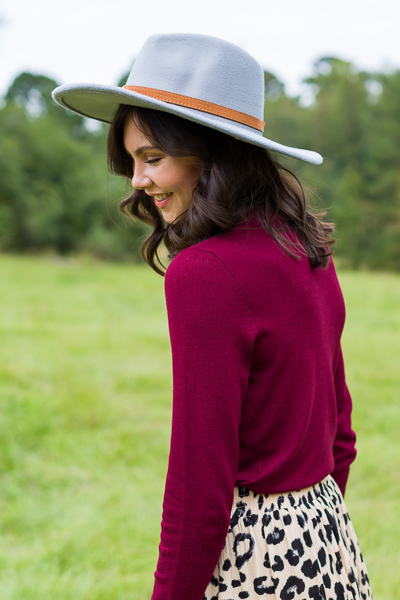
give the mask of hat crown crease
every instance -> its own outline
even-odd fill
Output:
[[[172,35],[152,35],[146,42],[136,60],[126,83],[127,86],[133,86],[157,89],[217,104],[255,117],[263,121],[264,80],[262,68],[248,53],[234,45],[216,38],[200,35],[191,35],[189,40],[183,33]]]

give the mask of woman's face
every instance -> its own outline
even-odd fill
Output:
[[[134,173],[132,179],[132,185],[135,189],[144,190],[147,195],[153,198],[155,204],[162,212],[164,220],[169,223],[173,222],[189,208],[192,200],[192,191],[198,180],[200,173],[200,161],[194,157],[175,158],[166,154],[159,148],[154,146],[137,127],[129,115],[124,124],[124,145],[127,152],[132,156]]]

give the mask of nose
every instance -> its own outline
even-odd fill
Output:
[[[143,190],[153,184],[152,183],[151,179],[142,173],[139,168],[135,168],[135,170],[131,180],[132,187],[139,190]]]

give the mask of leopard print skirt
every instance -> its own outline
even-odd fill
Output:
[[[232,600],[247,599],[254,600],[264,596],[266,600],[366,600],[372,597],[366,568],[352,523],[348,515],[341,492],[332,477],[328,476],[320,484],[295,492],[272,495],[259,495],[245,488],[235,488],[235,492],[230,525],[225,545],[212,578],[206,590],[203,600]]]

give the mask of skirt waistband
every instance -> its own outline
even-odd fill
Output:
[[[275,507],[279,509],[284,508],[292,508],[304,506],[306,508],[316,500],[320,500],[327,496],[331,497],[333,492],[339,495],[340,499],[343,499],[340,489],[330,474],[320,482],[312,486],[295,491],[275,494],[258,494],[244,487],[234,487],[234,504],[244,498],[250,499],[251,498],[255,501],[261,503],[265,506],[265,503],[270,504],[270,510],[273,510]]]

